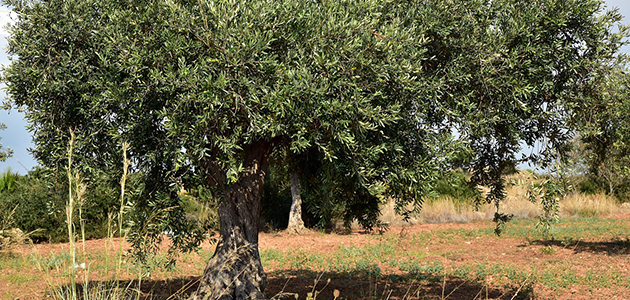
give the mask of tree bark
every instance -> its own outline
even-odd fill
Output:
[[[269,158],[273,145],[269,142],[262,141],[254,143],[245,149],[245,160],[244,164],[246,171],[235,184],[228,184],[218,204],[218,212],[220,220],[220,239],[214,254],[207,264],[198,289],[189,300],[226,300],[265,299],[264,292],[266,284],[266,277],[260,259],[258,248],[258,240],[260,209],[260,202],[265,176],[269,163]],[[225,180],[224,173],[217,176],[211,175],[210,180],[212,184],[218,184]]]
[[[290,211],[288,227],[287,228],[287,232],[295,234],[299,234],[305,232],[307,230],[302,219],[302,212],[301,207],[302,205],[301,192],[300,175],[298,171],[292,171],[290,181],[291,187],[292,203]]]

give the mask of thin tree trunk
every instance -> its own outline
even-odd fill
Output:
[[[302,218],[302,212],[301,207],[302,205],[301,192],[300,175],[298,171],[292,171],[290,181],[291,187],[292,203],[290,211],[288,227],[287,228],[287,232],[297,234],[303,233],[307,230],[304,225]]]
[[[214,255],[209,261],[206,267],[198,289],[189,299],[193,300],[206,300],[215,299],[226,300],[265,299],[263,292],[266,285],[266,276],[261,263],[258,248],[258,240],[260,209],[260,201],[266,172],[267,172],[272,144],[268,142],[258,142],[245,149],[246,153],[245,166],[247,170],[236,183],[228,185],[218,205],[218,210],[220,221],[220,239]],[[219,176],[219,181],[215,175],[211,184],[216,184],[224,181],[224,176]]]

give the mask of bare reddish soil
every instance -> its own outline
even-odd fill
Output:
[[[577,285],[559,288],[551,288],[536,282],[532,284],[506,284],[507,278],[495,278],[492,273],[481,281],[473,281],[451,276],[422,280],[416,280],[405,273],[386,264],[377,263],[384,276],[377,277],[330,273],[322,273],[318,270],[292,270],[270,263],[267,267],[268,278],[267,295],[285,299],[296,299],[293,295],[282,296],[282,293],[298,293],[303,300],[311,291],[321,291],[316,299],[333,299],[334,290],[339,290],[341,299],[630,299],[630,286],[592,287]],[[607,240],[581,240],[568,246],[553,242],[528,241],[522,238],[497,237],[493,235],[467,236],[449,236],[448,241],[433,237],[433,233],[448,230],[468,230],[487,229],[495,226],[489,222],[477,222],[465,224],[427,224],[391,228],[384,238],[394,235],[398,237],[396,252],[409,253],[420,250],[428,255],[423,260],[441,262],[446,269],[483,264],[504,264],[524,272],[533,272],[557,264],[571,269],[578,276],[614,270],[615,276],[630,278],[630,248]],[[360,247],[381,242],[380,236],[354,231],[347,234],[327,234],[312,232],[299,236],[280,233],[260,233],[260,250],[276,249],[284,253],[293,249],[300,249],[309,253],[334,253],[341,245]],[[50,278],[50,273],[39,271],[33,262],[14,266],[8,265],[0,268],[0,299],[44,299],[46,288],[66,283],[67,278]],[[141,290],[152,293],[154,299],[166,299],[168,295],[184,290],[192,291],[203,267],[202,259],[179,261],[177,274],[166,272],[157,272],[143,281]],[[68,250],[68,244],[41,244],[19,246],[0,252],[0,262],[9,261],[13,258],[43,256],[53,253],[61,253]],[[88,240],[85,246],[87,253],[115,252],[120,246],[120,239],[108,240]],[[411,243],[409,237],[427,235],[424,244]],[[630,212],[616,214],[610,217],[630,222]],[[202,247],[201,253],[212,253],[213,246],[206,242]],[[28,273],[25,279],[20,280],[20,273]],[[546,254],[544,248],[552,249]]]

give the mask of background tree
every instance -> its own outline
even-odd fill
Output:
[[[87,173],[97,170],[120,170],[121,144],[129,141],[134,172],[142,174],[142,194],[133,204],[136,233],[131,236],[136,247],[147,244],[143,237],[158,241],[162,229],[171,229],[175,246],[188,249],[202,237],[192,224],[184,222],[177,192],[180,185],[202,184],[212,190],[220,219],[220,239],[193,299],[261,299],[266,282],[257,247],[259,224],[260,198],[272,154],[284,148],[297,155],[314,148],[321,157],[322,187],[344,202],[344,221],[355,219],[368,225],[378,214],[378,195],[392,196],[402,214],[407,203],[420,204],[440,160],[435,145],[446,136],[457,135],[475,152],[472,181],[492,186],[488,200],[497,202],[504,196],[502,174],[516,163],[521,143],[532,145],[543,138],[551,148],[561,149],[570,129],[566,122],[598,85],[590,79],[612,60],[627,31],[612,34],[612,25],[622,17],[604,11],[601,2],[589,0],[485,1],[300,1],[115,1],[75,0],[29,1],[5,0],[17,13],[17,20],[10,30],[9,51],[16,59],[3,72],[12,106],[24,109],[36,142],[35,156],[43,165],[57,166],[64,157],[69,131],[77,133],[76,163]],[[546,147],[540,157],[551,153]]]
[[[303,200],[301,183],[306,162],[305,159],[307,155],[303,154],[292,157],[290,151],[277,151],[273,161],[276,165],[274,169],[279,180],[275,182],[271,188],[275,189],[276,194],[286,187],[282,185],[288,185],[290,197],[290,206],[288,210],[288,217],[286,230],[290,233],[295,234],[300,234],[307,231],[302,216],[302,212]],[[273,212],[276,213],[287,213],[283,210]],[[264,202],[266,197],[272,196],[267,193],[263,198]],[[275,200],[281,201],[288,200],[279,198]]]
[[[622,199],[630,187],[630,171],[628,167],[630,150],[630,137],[628,133],[630,123],[628,119],[630,103],[629,93],[630,79],[625,62],[626,57],[621,57],[617,67],[611,69],[598,79],[602,82],[602,93],[597,97],[590,98],[589,108],[578,115],[576,124],[580,129],[580,136],[584,151],[583,155],[587,173],[590,179],[600,184],[607,193]]]
[[[382,230],[384,225],[378,219],[380,213],[378,206],[385,201],[386,182],[382,181],[375,184],[374,190],[367,195],[356,182],[356,178],[348,177],[349,172],[346,168],[354,162],[347,162],[339,157],[331,161],[326,160],[322,152],[313,147],[298,155],[283,151],[277,151],[281,156],[274,159],[273,163],[271,186],[268,187],[263,200],[273,202],[274,207],[263,208],[267,216],[272,217],[273,221],[282,228],[286,227],[289,232],[299,233],[304,230],[304,222],[293,209],[298,208],[302,210],[301,205],[295,205],[305,200],[304,214],[308,216],[310,226],[331,229],[335,220],[342,220],[348,230],[352,222],[356,220],[365,230],[371,230],[377,227]],[[286,213],[289,218],[271,215]],[[296,202],[296,195],[301,197]]]
[[[451,3],[447,1],[430,1],[436,7],[440,6],[451,13],[440,18],[427,18],[430,23],[428,33],[428,54],[435,58],[426,62],[427,75],[437,88],[432,91],[446,109],[452,109],[456,114],[448,114],[461,139],[468,142],[475,156],[470,165],[473,183],[490,186],[486,200],[497,204],[496,221],[505,220],[507,216],[498,213],[499,202],[505,196],[503,175],[519,162],[530,161],[545,165],[565,155],[575,129],[575,118],[581,111],[589,110],[590,99],[599,99],[602,81],[611,68],[619,64],[617,57],[619,47],[626,43],[628,28],[622,25],[615,34],[615,27],[622,18],[617,11],[605,11],[601,1],[489,1],[482,4],[474,1]],[[518,157],[523,144],[534,148],[538,140],[542,145],[540,151]]]
[[[300,233],[306,230],[306,228],[302,219],[302,200],[301,191],[300,174],[299,169],[296,169],[291,172],[291,190],[292,202],[289,217],[289,221],[287,230],[291,232]]]

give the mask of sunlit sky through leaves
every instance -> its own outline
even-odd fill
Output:
[[[0,132],[0,142],[3,146],[13,149],[14,155],[5,162],[0,162],[0,172],[9,168],[20,174],[26,174],[28,170],[37,165],[27,149],[33,147],[30,133],[25,129],[26,123],[22,114],[14,110],[9,112],[0,109],[0,122],[7,124],[7,129]],[[9,60],[5,51],[7,32],[5,27],[7,23],[11,22],[10,9],[6,7],[0,7],[0,23],[2,27],[0,30],[0,44],[3,48],[0,52],[0,64],[5,65],[9,65]],[[623,16],[630,16],[630,0],[606,0],[607,7],[617,7]],[[623,48],[623,52],[630,52],[630,45]],[[3,89],[0,93],[0,97],[4,100],[5,96]],[[623,20],[624,25],[630,22],[629,18]]]

